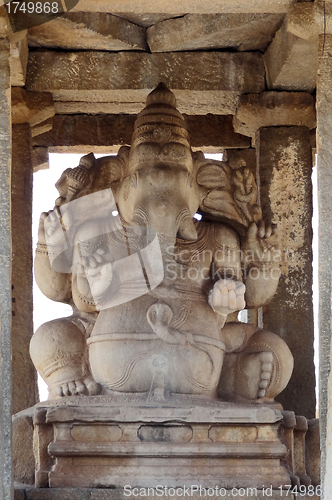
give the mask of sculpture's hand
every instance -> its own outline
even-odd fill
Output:
[[[221,279],[215,283],[214,287],[210,292],[208,301],[213,310],[217,313],[223,316],[226,316],[231,313],[245,308],[245,301],[244,297],[245,291],[245,285],[241,282],[235,281],[228,279]]]
[[[256,223],[254,221],[249,227],[246,240],[242,248],[245,263],[250,264],[250,262],[261,263],[273,262],[277,263],[280,258],[280,253],[276,245],[273,245],[272,237],[276,234],[276,226],[271,224],[267,225],[261,220]]]
[[[109,287],[112,281],[113,275],[113,268],[112,263],[108,261],[108,257],[106,249],[100,246],[95,253],[89,256],[83,256],[82,258],[85,270],[90,286],[91,293],[97,303],[103,294]]]
[[[63,211],[61,221],[57,212],[57,208],[48,212],[43,212],[40,217],[38,233],[38,238],[40,243],[45,243],[55,246],[64,242],[64,231],[69,229],[72,224],[71,215],[70,211]]]

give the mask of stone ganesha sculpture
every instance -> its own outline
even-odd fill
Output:
[[[256,308],[268,303],[276,291],[279,273],[278,250],[273,246],[274,228],[264,223],[256,200],[257,190],[253,176],[246,167],[232,172],[227,163],[204,159],[203,153],[192,153],[183,117],[176,108],[175,96],[161,83],[148,97],[146,107],[137,117],[131,147],[122,147],[116,157],[94,158],[93,153],[82,158],[78,168],[65,170],[57,184],[60,195],[53,210],[41,216],[35,267],[37,283],[47,298],[73,305],[73,316],[48,322],[38,329],[31,340],[31,355],[36,368],[48,385],[51,398],[75,395],[111,394],[140,396],[160,400],[188,395],[209,398],[245,399],[263,401],[271,400],[285,388],[292,372],[293,358],[287,346],[281,338],[254,325],[234,321],[234,313],[247,307]],[[201,221],[192,218],[199,208],[204,215]]]

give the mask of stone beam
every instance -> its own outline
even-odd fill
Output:
[[[18,87],[13,87],[11,92],[12,96],[12,120],[13,124],[29,123],[33,127],[53,117],[55,113],[53,99],[51,93],[42,92],[27,92],[23,89]]]
[[[332,498],[332,478],[331,474],[332,462],[332,371],[331,315],[332,277],[331,243],[332,237],[332,179],[331,175],[332,153],[332,35],[321,35],[319,46],[319,71],[317,83],[317,152],[319,219],[319,322],[320,348],[320,413],[319,413],[321,433],[322,467],[321,473],[323,492],[322,498],[327,499]]]
[[[145,29],[119,17],[105,13],[93,12],[80,12],[74,13],[70,12],[48,23],[29,29],[29,45],[33,47],[41,47],[71,49],[82,50],[106,50],[111,51],[134,50],[146,50],[147,48],[145,33]]]
[[[174,92],[177,98],[180,111],[189,114],[195,113],[234,114],[239,96],[244,93],[261,93],[265,87],[265,72],[261,53],[188,52],[154,54],[125,52],[116,53],[106,52],[67,52],[37,51],[30,54],[29,59],[26,86],[27,90],[52,92],[54,99],[60,101],[110,102],[121,103],[144,102],[148,93],[162,81]]]
[[[310,130],[316,127],[316,115],[314,98],[311,94],[303,92],[264,92],[260,94],[244,95],[240,97],[237,111],[233,119],[234,131],[254,138],[256,132],[260,127],[281,126],[306,126]]]
[[[316,78],[318,67],[318,60],[317,56],[318,44],[318,39],[308,40],[295,35],[288,30],[287,15],[286,19],[270,45],[264,55],[266,70],[267,85],[269,89],[274,90],[305,91],[312,92],[316,86]]]
[[[286,13],[290,5],[296,2],[296,0],[206,0],[203,2],[200,0],[183,0],[180,2],[177,0],[170,0],[166,2],[163,0],[137,0],[133,2],[129,0],[80,0],[73,11],[110,12],[128,12],[139,13],[143,12],[180,14],[187,13],[251,13]]]
[[[99,115],[95,116],[77,115],[56,115],[53,120],[53,127],[52,131],[34,138],[34,146],[47,147],[50,152],[68,152],[87,153],[92,151],[103,153],[116,153],[121,145],[130,145],[136,117],[135,115]],[[211,152],[220,152],[227,148],[250,148],[250,138],[235,133],[232,126],[232,116],[207,115],[203,116],[185,116],[187,126],[191,140],[192,147],[196,149],[205,149]]]
[[[52,130],[53,124],[53,117],[50,118],[32,127],[31,128],[31,136],[34,137],[48,132]]]
[[[10,174],[11,160],[11,137],[10,82],[10,48],[8,40],[0,40],[0,139],[0,226],[1,230],[0,247],[0,280],[1,284],[0,291],[0,378],[1,382],[0,387],[0,498],[9,500],[13,498],[11,454],[11,428],[12,394],[11,331],[12,312],[11,307],[11,235],[10,230],[11,220],[10,208],[11,204],[11,178]]]
[[[147,31],[148,44],[151,52],[162,52],[209,49],[235,48],[240,51],[259,50],[264,52],[273,39],[275,32],[279,29],[284,17],[284,14],[188,14],[183,17],[167,20],[150,27]]]

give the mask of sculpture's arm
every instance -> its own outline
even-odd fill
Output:
[[[35,260],[35,276],[37,284],[46,297],[52,300],[60,302],[69,303],[71,300],[71,275],[68,273],[62,273],[57,271],[52,267],[50,257],[52,257],[52,253],[56,254],[57,244],[56,234],[54,232],[53,245],[49,241],[46,245],[45,229],[44,225],[46,219],[52,212],[46,213],[42,213],[40,219],[38,235],[38,241]]]
[[[244,299],[245,287],[242,281],[240,250],[239,240],[235,232],[231,229],[222,225],[216,225],[214,228],[214,255],[211,268],[211,276],[215,283],[209,294],[209,303],[213,309],[220,317],[220,326],[223,327],[229,314],[241,310],[245,308],[245,301]]]
[[[270,225],[265,225],[264,220],[257,223],[252,223],[248,230],[247,237],[241,251],[244,271],[244,279],[246,286],[246,302],[248,308],[255,308],[260,307],[268,303],[272,298],[276,292],[279,280],[280,272],[279,267],[281,258],[279,250],[273,244],[275,229]]]

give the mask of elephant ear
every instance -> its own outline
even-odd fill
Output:
[[[118,192],[123,180],[127,175],[128,170],[129,148],[127,147],[121,147],[117,155],[102,157],[96,160],[93,170],[93,179],[89,188],[89,191],[81,193],[81,197],[87,194],[90,194],[107,189],[111,189],[115,200],[117,203]]]
[[[196,172],[196,179],[201,192],[201,200],[200,207],[201,211],[215,219],[219,218],[240,229],[244,229],[248,227],[250,223],[261,218],[261,211],[257,204],[257,187],[254,177],[246,166],[236,170],[232,170],[226,162],[216,160],[204,159],[200,157]]]

